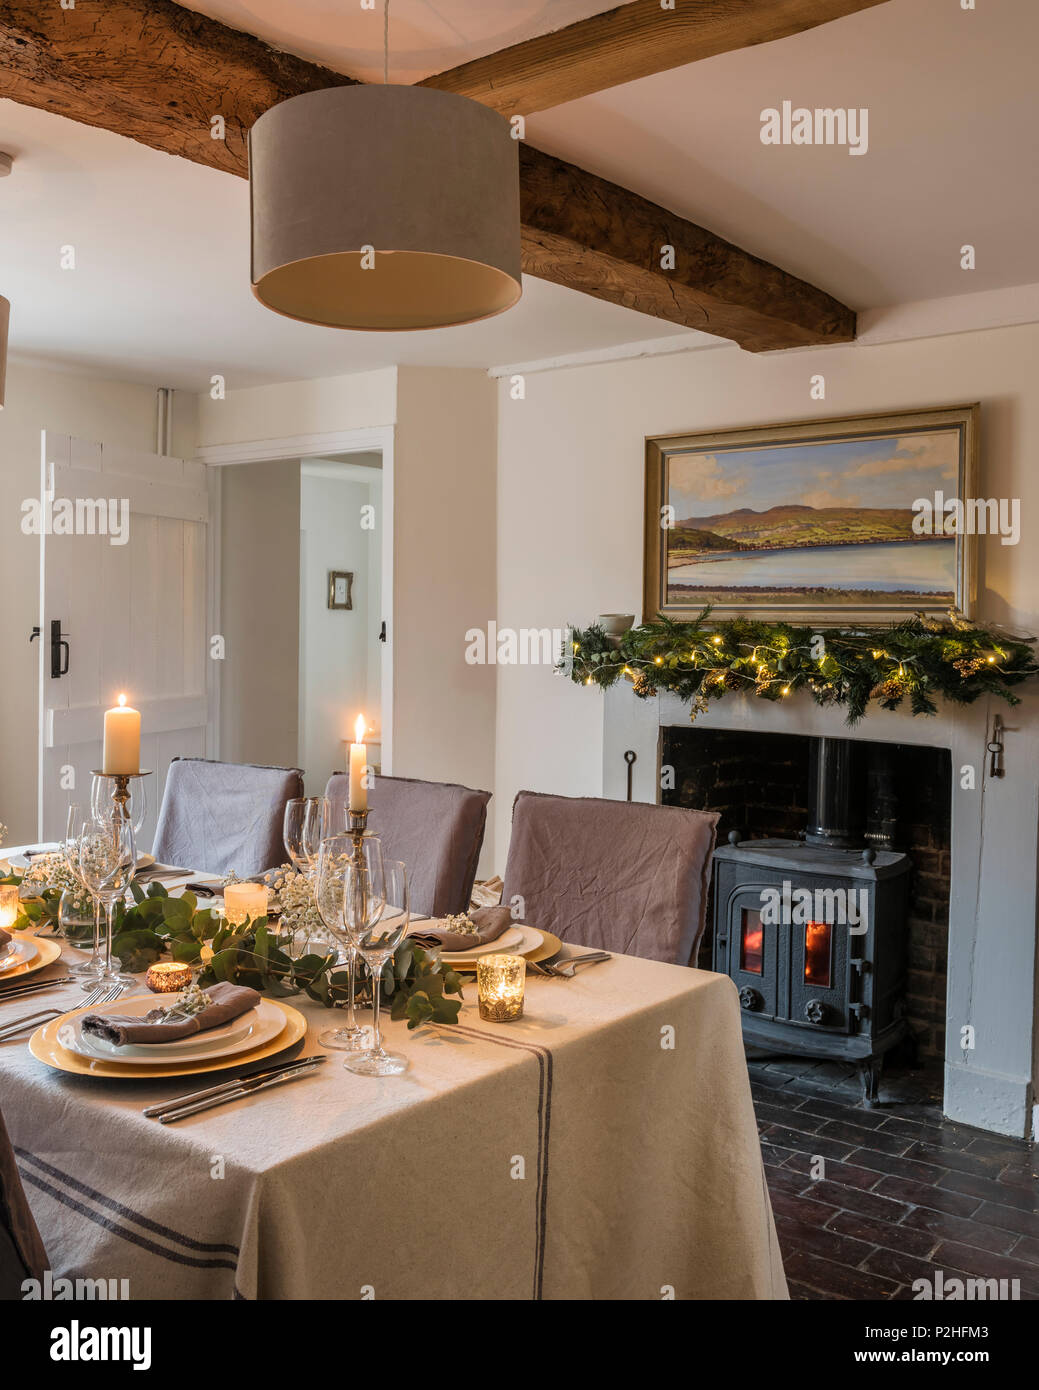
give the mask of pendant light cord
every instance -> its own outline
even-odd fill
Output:
[[[383,79],[384,85],[388,85],[388,26],[389,0],[385,0],[384,7],[384,75]]]

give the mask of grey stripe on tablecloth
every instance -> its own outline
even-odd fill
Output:
[[[228,1244],[202,1242],[155,1221],[118,1202],[25,1150],[16,1148],[16,1154],[23,1164],[22,1177],[61,1204],[80,1213],[95,1223],[148,1251],[174,1262],[200,1268],[223,1268],[237,1270],[238,1247]],[[215,1254],[224,1253],[235,1256],[235,1260],[194,1257],[181,1251],[168,1249],[133,1230],[125,1222],[130,1222],[191,1250]],[[117,1216],[109,1216],[92,1208],[55,1183],[74,1190]],[[50,1177],[54,1181],[49,1183],[41,1173]]]
[[[535,1201],[535,1265],[533,1295],[535,1301],[542,1300],[547,1218],[547,1194],[548,1186],[553,1060],[551,1052],[547,1047],[513,1037],[509,1038],[465,1025],[455,1024],[453,1031],[508,1047],[525,1051],[537,1058],[539,1069],[537,1185]]]

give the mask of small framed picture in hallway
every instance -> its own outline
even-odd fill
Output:
[[[348,610],[352,609],[352,586],[354,576],[352,572],[338,571],[329,571],[328,584],[328,609]]]

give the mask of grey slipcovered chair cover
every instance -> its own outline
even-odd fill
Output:
[[[47,1264],[46,1253],[23,1188],[10,1141],[0,1113],[0,1301],[22,1299],[21,1283],[28,1278],[42,1280]]]
[[[718,815],[679,808],[590,798],[571,798],[520,791],[515,800],[502,900],[506,905],[521,896],[523,922],[551,932],[566,942],[683,965],[693,964],[705,923],[707,896]]]
[[[236,873],[245,878],[286,862],[282,833],[286,801],[303,795],[303,778],[300,769],[232,764],[199,759],[175,759],[169,767],[152,850],[159,862],[216,874]]]
[[[369,791],[369,829],[380,836],[385,857],[402,861],[408,869],[411,912],[417,916],[437,917],[467,912],[485,831],[489,793],[458,785],[378,775]],[[335,772],[326,786],[326,796],[339,809],[332,819],[337,831],[346,828],[343,812],[349,797],[349,775]]]

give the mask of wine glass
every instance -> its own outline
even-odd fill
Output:
[[[92,777],[90,814],[93,819],[106,819],[114,813],[115,808],[111,800],[114,777],[108,774],[95,773]],[[131,775],[129,809],[135,838],[139,834],[147,814],[147,785],[145,777]]]
[[[292,798],[286,803],[283,825],[283,841],[290,859],[299,872],[311,879],[316,866],[320,845],[330,832],[330,804],[326,797]]]
[[[83,824],[78,849],[80,872],[89,891],[100,899],[106,910],[106,940],[103,973],[85,982],[85,987],[91,987],[95,983],[109,985],[119,984],[132,985],[136,983],[134,977],[114,972],[112,964],[112,943],[115,906],[128,889],[136,868],[136,846],[132,821],[116,813],[102,818],[93,818]]]
[[[94,926],[92,951],[89,959],[69,966],[69,972],[74,975],[88,977],[92,989],[104,971],[104,960],[101,949],[100,930],[100,901],[90,890],[83,877],[80,862],[80,837],[84,822],[80,803],[70,803],[67,815],[65,835],[62,844],[62,852],[67,866],[75,879],[89,896],[93,906]]]
[[[321,842],[331,833],[331,814],[329,801],[326,797],[293,798],[286,803],[283,823],[283,843],[293,865],[314,891],[318,854]],[[314,939],[322,946],[336,945],[329,932],[320,930],[314,934]]]
[[[405,865],[401,861],[384,860],[381,907],[375,910],[380,898],[367,866],[352,862],[347,866],[344,893],[344,919],[350,938],[371,969],[373,995],[373,1044],[371,1048],[347,1057],[345,1063],[346,1069],[365,1075],[382,1076],[399,1074],[407,1068],[408,1060],[400,1054],[388,1053],[383,1049],[379,1019],[381,975],[384,967],[406,934],[410,918],[408,878]]]
[[[356,1024],[355,997],[357,952],[344,923],[346,881],[348,868],[352,865],[363,866],[368,873],[370,886],[382,888],[382,864],[381,843],[375,835],[367,835],[359,840],[345,834],[324,838],[319,849],[315,886],[316,901],[322,919],[334,938],[344,946],[349,970],[349,1000],[347,1021],[343,1027],[327,1030],[318,1036],[318,1043],[327,1048],[350,1051],[365,1047],[368,1030]]]

